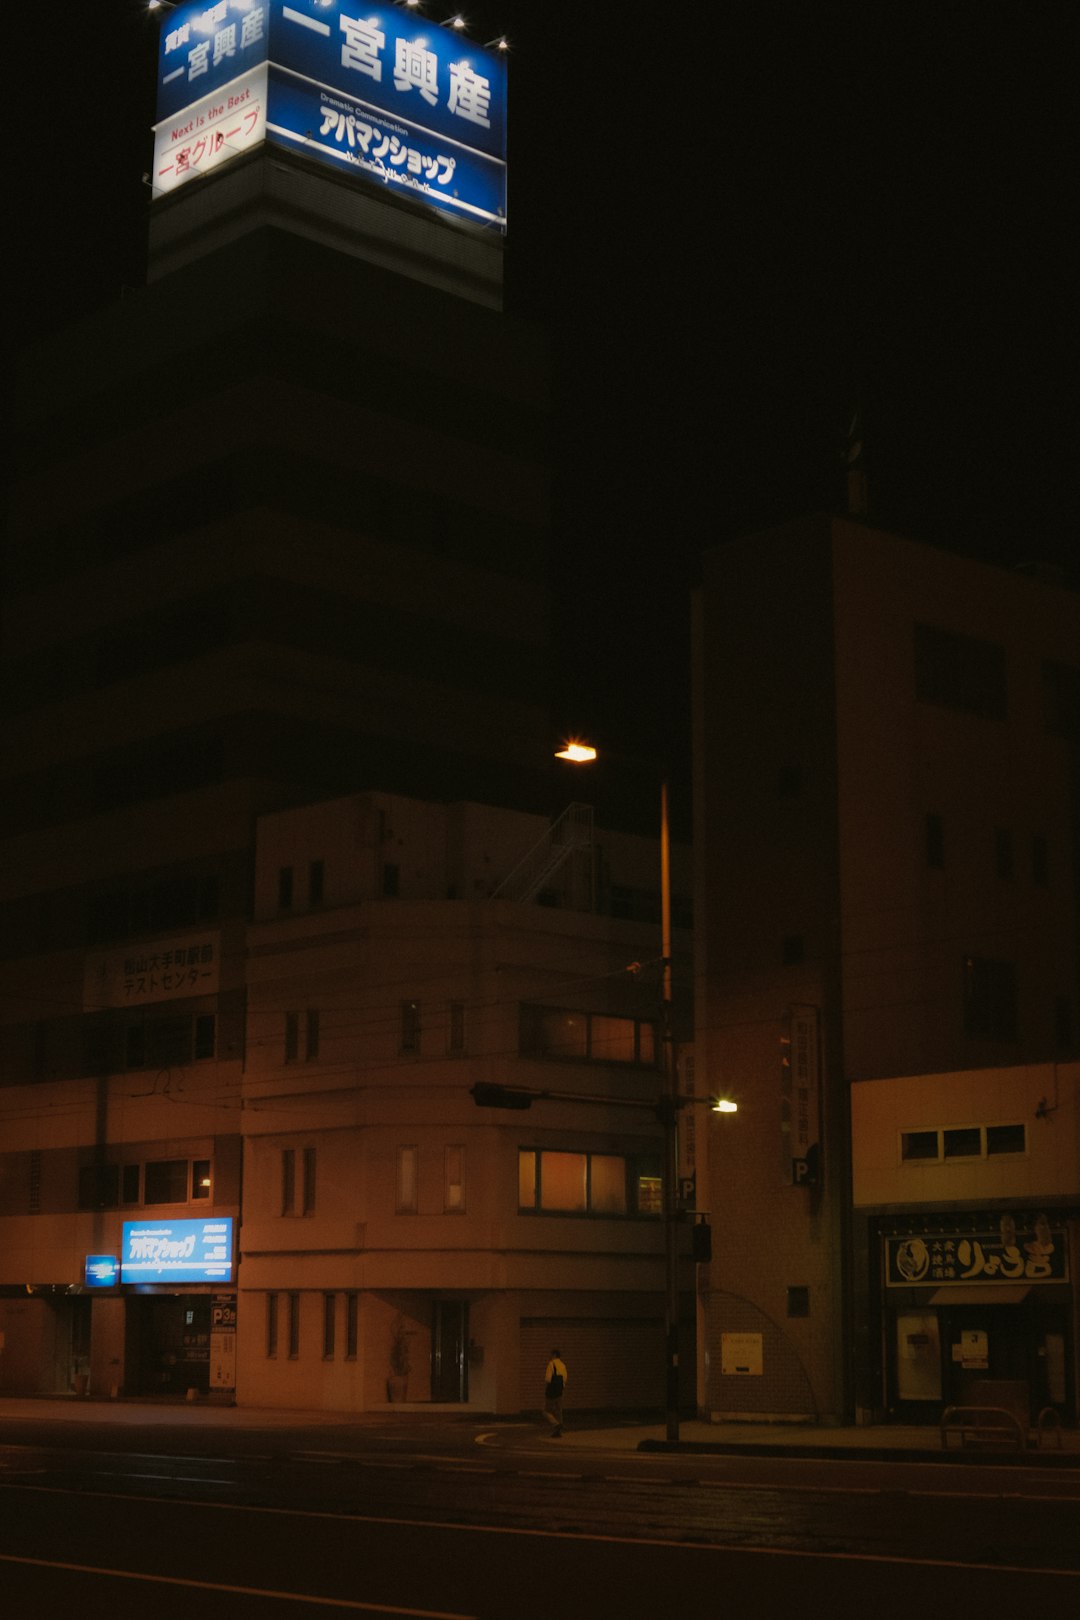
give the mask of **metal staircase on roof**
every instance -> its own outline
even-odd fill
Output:
[[[591,806],[573,802],[552,824],[537,843],[493,890],[492,897],[523,903],[534,900],[575,856],[584,856],[584,897],[575,899],[580,909],[594,910],[594,814]]]

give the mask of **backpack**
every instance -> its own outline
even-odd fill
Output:
[[[548,1399],[558,1399],[563,1395],[564,1382],[563,1376],[558,1371],[554,1371],[545,1388],[545,1394]]]

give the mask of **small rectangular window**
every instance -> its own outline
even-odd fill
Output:
[[[927,812],[925,819],[925,853],[927,866],[934,869],[943,869],[945,864],[943,817],[935,812]]]
[[[290,1359],[295,1359],[299,1356],[300,1346],[300,1303],[301,1295],[297,1292],[289,1292],[287,1296],[288,1312],[288,1355]]]
[[[278,1295],[274,1292],[268,1292],[266,1296],[266,1357],[271,1358],[277,1357],[278,1347]]]
[[[209,1160],[195,1160],[192,1165],[192,1179],[191,1196],[194,1200],[211,1198],[212,1185],[211,1165]]]
[[[518,1201],[519,1209],[534,1210],[537,1205],[537,1167],[538,1155],[535,1150],[521,1149],[518,1156],[519,1168],[519,1186]]]
[[[122,1172],[122,1201],[126,1204],[138,1204],[140,1197],[141,1166],[137,1164],[124,1165]]]
[[[383,863],[382,872],[382,893],[384,897],[391,898],[398,897],[400,892],[400,869],[397,863]]]
[[[299,1053],[299,1012],[292,1011],[285,1013],[284,1042],[284,1061],[288,1063],[297,1061]]]
[[[596,1214],[625,1214],[627,1210],[626,1161],[622,1156],[591,1154],[589,1158],[589,1209]]]
[[[787,1287],[787,1318],[808,1318],[810,1314],[810,1294],[809,1287],[804,1285],[796,1285]]]
[[[119,1193],[119,1167],[115,1165],[88,1165],[81,1168],[79,1174],[79,1208],[83,1210],[99,1210],[117,1208]]]
[[[215,1054],[215,1032],[216,1020],[214,1014],[196,1015],[194,1022],[194,1058],[198,1061],[212,1060]]]
[[[327,1292],[323,1297],[323,1359],[333,1359],[335,1354],[336,1336],[336,1294]]]
[[[293,904],[294,884],[294,873],[292,865],[279,867],[278,876],[278,909],[282,911],[291,910]]]
[[[413,999],[401,1002],[400,1014],[401,1018],[400,1049],[403,1054],[419,1053],[421,1036],[421,1004]]]
[[[346,1294],[346,1359],[355,1360],[358,1352],[358,1317],[359,1295],[351,1292]]]
[[[936,1161],[939,1157],[939,1142],[937,1130],[906,1131],[901,1134],[901,1155],[903,1161]]]
[[[1024,1124],[1006,1124],[986,1127],[986,1152],[988,1156],[1003,1154],[1023,1154],[1026,1150],[1026,1128]]]
[[[981,1157],[982,1147],[981,1130],[977,1127],[947,1129],[943,1130],[943,1155],[945,1159]]]
[[[417,1172],[418,1150],[416,1146],[399,1146],[397,1153],[397,1170],[396,1209],[398,1213],[417,1213]]]
[[[322,859],[315,859],[310,862],[308,876],[308,898],[309,906],[314,909],[322,905],[324,896],[324,863]]]
[[[444,1207],[446,1212],[460,1213],[465,1211],[465,1147],[460,1145],[452,1145],[445,1148],[445,1174]]]
[[[186,1158],[166,1161],[151,1161],[146,1164],[144,1174],[144,1202],[148,1205],[187,1202],[189,1193],[189,1162]]]
[[[1016,968],[1014,963],[974,957],[964,959],[964,1029],[968,1035],[1011,1041],[1017,1039],[1017,1001]]]
[[[294,1149],[287,1148],[281,1150],[281,1215],[290,1215],[295,1213],[296,1201],[296,1158]]]
[[[316,1205],[316,1149],[312,1147],[304,1147],[302,1156],[303,1178],[301,1211],[305,1216],[314,1212]]]

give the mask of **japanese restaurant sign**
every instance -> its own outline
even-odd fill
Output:
[[[884,1238],[886,1285],[891,1288],[921,1286],[977,1284],[1058,1283],[1069,1280],[1067,1240],[1064,1230],[1052,1231],[1046,1216],[1038,1216],[1029,1227],[1004,1222],[1005,1230],[964,1233],[929,1233],[904,1237],[894,1236]]]

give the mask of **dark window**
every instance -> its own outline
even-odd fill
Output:
[[[300,1293],[290,1291],[287,1295],[288,1313],[288,1355],[290,1359],[295,1359],[299,1356],[300,1340]]]
[[[1048,861],[1048,843],[1046,837],[1041,834],[1035,834],[1032,838],[1031,856],[1032,860],[1032,880],[1035,885],[1042,886],[1047,885],[1049,880]]]
[[[1010,829],[998,828],[995,832],[995,862],[997,878],[1004,880],[1013,880],[1015,872],[1013,837]]]
[[[525,1055],[562,1060],[576,1060],[653,1067],[657,1058],[656,1028],[651,1022],[623,1016],[525,1004],[520,1009],[520,1051]]]
[[[787,1317],[792,1318],[808,1318],[810,1314],[810,1303],[809,1288],[804,1285],[787,1287]]]
[[[458,1001],[451,1001],[449,1008],[448,1035],[448,1051],[454,1055],[461,1055],[465,1050],[465,1003]]]
[[[979,1127],[947,1129],[943,1130],[943,1155],[945,1159],[964,1157],[980,1157],[982,1149],[981,1132]]]
[[[1080,741],[1080,667],[1047,661],[1043,666],[1044,709],[1046,729],[1050,734],[1074,741]]]
[[[929,868],[943,869],[945,864],[943,817],[938,812],[927,812],[925,819],[925,847],[926,863]]]
[[[401,1003],[400,1014],[401,1023],[400,1038],[400,1048],[403,1053],[416,1053],[420,1051],[421,1028],[421,1009],[419,1001],[409,1000]]]
[[[146,1163],[144,1171],[144,1203],[148,1205],[187,1202],[189,1185],[189,1162],[186,1158],[163,1161],[153,1161]]]
[[[358,1348],[358,1334],[359,1296],[355,1293],[346,1293],[346,1359],[356,1360]]]
[[[1026,1127],[1022,1124],[987,1126],[986,1131],[986,1155],[1022,1153],[1026,1152]]]
[[[140,1197],[141,1166],[137,1164],[128,1164],[123,1167],[122,1174],[122,1203],[127,1204],[138,1204]]]
[[[268,1358],[276,1357],[278,1346],[278,1294],[270,1291],[266,1297],[266,1354]]]
[[[795,935],[785,936],[782,942],[782,962],[786,965],[796,965],[803,962],[805,958],[805,944],[804,937],[800,933]]]
[[[98,1210],[116,1208],[119,1201],[119,1167],[115,1165],[90,1165],[81,1167],[79,1174],[79,1208],[83,1210]]]
[[[1007,698],[1005,651],[1001,645],[918,623],[915,627],[915,685],[917,699],[922,702],[1001,721],[1006,716]]]
[[[292,866],[284,866],[279,868],[278,879],[278,909],[283,911],[291,909],[293,904],[294,874]]]
[[[1015,963],[970,957],[964,960],[964,1026],[966,1034],[1002,1040],[1015,1040],[1017,1036],[1017,996]]]
[[[309,869],[308,894],[309,906],[315,908],[323,904],[324,890],[324,863],[322,859],[315,859],[310,862]]]
[[[384,897],[398,897],[400,890],[400,867],[395,863],[384,863],[382,869],[382,892]]]
[[[323,1359],[331,1359],[335,1356],[336,1334],[336,1294],[327,1292],[323,1297]]]
[[[194,1056],[196,1060],[208,1060],[214,1058],[215,1046],[215,1017],[211,1014],[195,1016],[195,1022]]]
[[[937,1160],[939,1153],[938,1132],[934,1130],[903,1132],[901,1136],[901,1151],[903,1161]]]

